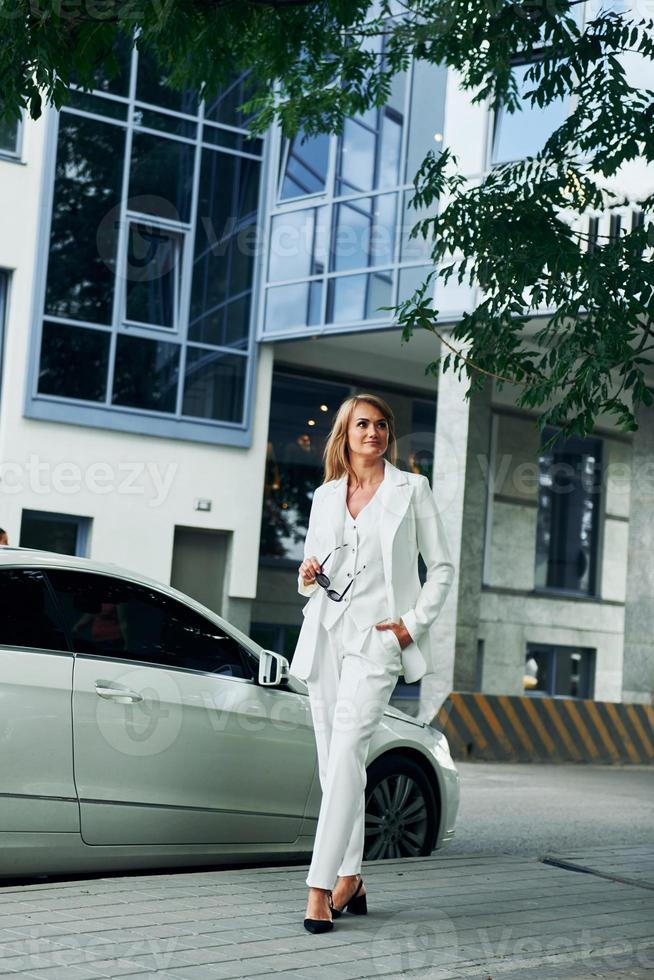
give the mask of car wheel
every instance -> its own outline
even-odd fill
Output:
[[[438,824],[438,808],[434,792],[428,778],[420,766],[410,758],[393,755],[376,761],[369,769],[366,790],[364,860],[372,860],[413,856],[424,856],[430,854],[434,846]]]

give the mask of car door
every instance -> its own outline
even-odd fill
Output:
[[[0,833],[79,832],[79,814],[73,775],[71,702],[73,659],[50,591],[42,573],[35,569],[3,567],[0,571]]]
[[[73,726],[76,783],[80,801],[82,836],[88,844],[168,844],[292,842],[298,835],[316,763],[314,738],[307,699],[290,691],[257,686],[255,658],[215,621],[152,587],[111,576],[60,570],[49,576],[74,645]]]

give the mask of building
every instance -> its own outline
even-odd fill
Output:
[[[451,145],[470,181],[493,165],[537,150],[566,107],[508,115],[474,104],[445,70],[419,63],[397,80],[387,106],[348,121],[341,136],[283,141],[277,131],[253,140],[239,112],[244,81],[236,80],[209,103],[168,89],[145,54],[125,52],[120,79],[74,95],[69,108],[0,132],[0,321],[3,325],[0,415],[0,520],[12,544],[45,547],[120,563],[185,590],[270,647],[291,655],[301,619],[296,579],[312,489],[319,480],[321,451],[334,408],[351,392],[373,390],[390,400],[398,419],[400,466],[429,475],[445,524],[458,574],[433,634],[440,655],[436,673],[422,682],[423,712],[432,714],[451,690],[537,694],[650,704],[654,670],[654,521],[654,412],[645,411],[636,434],[626,435],[602,418],[592,435],[543,453],[534,417],[515,408],[515,391],[491,387],[467,400],[455,374],[427,375],[424,366],[438,354],[432,338],[417,335],[405,346],[384,307],[410,294],[428,267],[428,245],[407,233],[419,216],[409,208],[412,178],[428,148]],[[453,323],[475,296],[452,280],[436,297],[445,324]],[[396,695],[408,700],[419,692],[404,685]],[[590,215],[595,232],[609,219]],[[625,205],[624,222],[642,218]]]

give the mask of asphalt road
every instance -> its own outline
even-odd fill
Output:
[[[646,766],[555,764],[521,764],[482,762],[457,762],[461,779],[461,799],[455,838],[442,854],[506,853],[523,856],[538,856],[546,852],[563,852],[574,848],[613,845],[652,845],[654,838],[654,768]]]

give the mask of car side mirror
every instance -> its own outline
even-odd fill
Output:
[[[263,686],[278,686],[288,677],[289,669],[289,661],[284,657],[272,651],[263,649],[259,658],[258,683]]]

